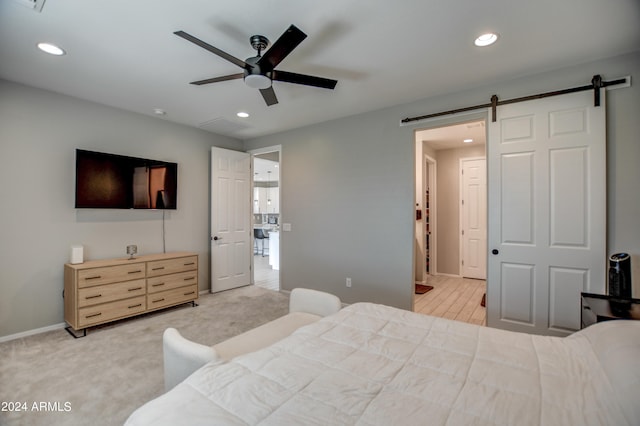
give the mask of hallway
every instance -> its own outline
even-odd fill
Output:
[[[482,280],[444,276],[440,275],[436,276],[428,275],[427,284],[434,287],[431,291],[420,295],[416,294],[414,301],[414,312],[452,319],[473,324],[486,325],[486,308],[481,306],[481,301],[486,289],[486,281]]]

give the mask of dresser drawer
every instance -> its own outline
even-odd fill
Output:
[[[131,315],[146,311],[146,303],[145,296],[140,296],[132,298],[83,308],[78,309],[78,324],[81,328],[121,318],[127,317]]]
[[[93,305],[110,302],[117,300],[124,299],[136,296],[145,295],[145,286],[146,284],[144,279],[130,281],[83,288],[78,290],[78,305],[80,308]]]
[[[134,263],[123,265],[111,266],[87,269],[78,271],[78,287],[80,288],[124,281],[139,279],[145,277],[145,263]]]
[[[177,258],[164,260],[152,261],[147,263],[147,277],[151,277],[193,270],[197,270],[197,256],[188,256],[190,257]]]
[[[198,295],[198,290],[197,285],[190,285],[188,286],[147,295],[147,309],[150,310],[163,307],[186,302],[197,299]]]
[[[146,279],[148,293],[156,293],[156,292],[168,290],[192,284],[197,284],[197,270],[189,271],[175,274],[165,275]]]

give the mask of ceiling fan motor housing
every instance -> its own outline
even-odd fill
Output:
[[[244,82],[250,87],[260,89],[265,89],[271,87],[272,81],[272,70],[270,69],[261,68],[258,62],[261,57],[258,56],[254,57],[246,58],[245,62],[252,66],[244,68]]]

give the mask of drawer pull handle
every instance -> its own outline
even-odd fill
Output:
[[[85,280],[101,279],[100,278],[102,277],[100,275],[96,276],[86,277]]]
[[[194,294],[195,292],[196,291],[192,291],[190,292],[184,293],[185,296]]]
[[[143,287],[138,287],[136,288],[132,288],[128,289],[129,292],[134,291],[141,290],[142,288]]]
[[[129,309],[131,309],[142,306],[142,304],[138,304],[134,305],[128,306]]]
[[[184,278],[184,281],[194,280],[196,278],[194,277],[186,277],[188,278]]]
[[[86,315],[85,318],[89,318],[96,317],[101,315],[101,312],[99,313],[88,315]]]
[[[156,303],[161,302],[165,300],[166,299],[162,298],[160,299],[154,300],[153,303]]]
[[[160,270],[162,270],[166,268],[163,266],[161,267],[152,268],[153,271]]]
[[[184,266],[188,266],[195,265],[195,262],[190,262],[188,263],[184,263]]]
[[[165,285],[164,281],[163,283],[152,284],[152,287],[156,287]]]
[[[141,270],[137,270],[135,271],[129,271],[128,274],[135,274],[140,273],[143,271]]]
[[[96,295],[94,295],[85,297],[85,299],[92,299],[102,297],[102,295],[100,294]]]

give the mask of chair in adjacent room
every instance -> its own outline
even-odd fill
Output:
[[[264,258],[265,254],[265,239],[268,239],[268,237],[265,233],[263,229],[259,228],[254,228],[254,254],[261,254]],[[259,250],[258,245],[258,241],[260,241],[261,246],[261,250]]]

